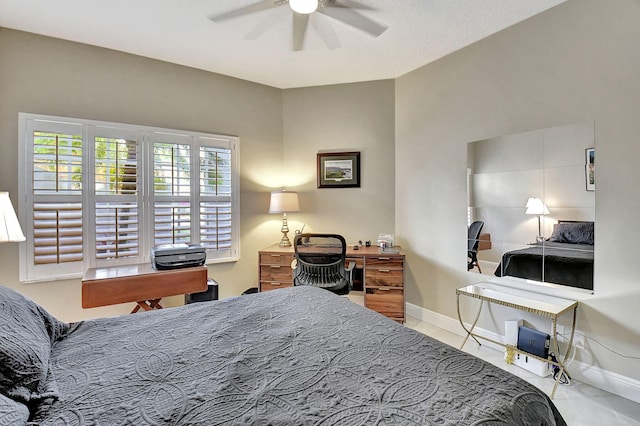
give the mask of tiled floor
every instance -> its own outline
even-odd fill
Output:
[[[579,382],[574,380],[569,386],[559,386],[553,401],[569,426],[625,426],[640,425],[640,404]],[[542,378],[517,366],[505,364],[502,352],[489,348],[485,345],[479,347],[473,340],[465,344],[464,350],[515,374],[534,384],[549,393],[553,386],[553,381],[550,377]],[[405,325],[409,327],[458,348],[463,341],[462,337],[409,316]]]

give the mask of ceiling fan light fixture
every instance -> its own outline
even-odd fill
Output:
[[[289,5],[293,11],[302,14],[310,14],[316,11],[318,7],[318,0],[289,0]]]

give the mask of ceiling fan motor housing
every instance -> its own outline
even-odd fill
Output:
[[[293,11],[302,14],[309,14],[315,12],[317,9],[319,4],[318,0],[289,0],[289,5]]]

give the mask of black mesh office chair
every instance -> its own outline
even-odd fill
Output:
[[[484,221],[475,221],[468,227],[468,270],[472,270],[476,266],[481,274],[481,269],[478,263],[477,256],[478,249],[479,243],[479,237],[481,232],[484,225]]]
[[[303,285],[313,286],[325,289],[340,295],[345,295],[349,293],[352,287],[355,262],[351,261],[346,268],[346,241],[341,235],[333,234],[318,234],[308,233],[296,235],[294,241],[295,258],[291,266],[293,270],[293,280],[294,286]]]

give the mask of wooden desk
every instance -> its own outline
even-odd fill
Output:
[[[131,302],[137,303],[131,313],[135,313],[141,308],[145,310],[158,309],[162,308],[159,302],[164,297],[176,295],[200,292],[207,290],[207,270],[206,266],[167,270],[154,270],[150,264],[138,264],[112,267],[92,268],[88,270],[82,280],[82,308],[89,308]]]
[[[489,250],[492,248],[491,235],[490,233],[481,233],[478,239],[479,241],[478,246],[478,250]]]
[[[397,254],[380,253],[378,247],[361,247],[355,251],[352,246],[347,246],[346,261],[354,261],[356,265],[356,275],[361,277],[365,306],[399,322],[404,323],[405,317],[404,268],[405,254],[401,251]],[[293,286],[293,272],[290,265],[295,256],[293,247],[280,247],[277,243],[258,252],[259,268],[259,290],[264,291]],[[358,285],[354,277],[354,287]]]
[[[575,330],[578,301],[516,289],[489,282],[482,282],[456,289],[458,320],[467,334],[460,348],[461,350],[470,336],[480,345],[477,337],[505,347],[514,351],[556,366],[560,368],[550,397],[554,397],[560,379],[565,370],[564,363],[571,349]],[[557,355],[557,362],[539,357],[473,332],[479,318],[484,302],[492,303],[550,318],[552,322],[552,331],[550,348],[554,348]],[[557,321],[560,316],[573,312],[571,333],[565,353],[561,356],[557,338]],[[461,317],[460,306],[460,296],[465,296],[481,300],[475,319],[470,328],[465,325]]]

